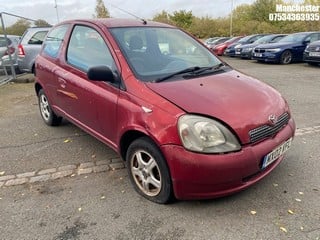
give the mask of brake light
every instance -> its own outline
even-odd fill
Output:
[[[6,50],[4,55],[10,55],[8,54],[12,55],[15,51],[15,48],[11,46]]]
[[[23,57],[25,57],[25,54],[23,46],[20,44],[18,46],[18,56]]]

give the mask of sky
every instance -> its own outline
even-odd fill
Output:
[[[232,1],[233,1],[234,7],[244,3],[253,3],[255,0],[104,0],[104,3],[109,12],[111,17],[122,18],[131,18],[133,17],[117,9],[118,7],[139,17],[147,19],[152,19],[157,13],[161,13],[163,9],[169,13],[182,10],[192,11],[193,15],[199,17],[206,17],[206,16],[214,18],[227,16],[231,10]],[[17,15],[36,20],[39,19],[44,19],[49,23],[54,25],[59,21],[78,18],[92,18],[92,16],[95,12],[96,0],[13,0],[0,0],[0,12],[6,12]],[[5,23],[7,25],[16,21],[15,18],[4,15],[3,14]],[[57,10],[55,7],[55,1],[57,2]]]
[[[191,11],[194,16],[201,17],[209,17],[214,18],[228,16],[229,13],[230,15],[232,4],[234,8],[239,5],[247,3],[252,4],[255,0],[104,0],[104,3],[111,16],[117,18],[131,18],[133,17],[117,9],[119,8],[145,19],[152,19],[156,14],[161,13],[163,9],[169,13],[182,10]],[[42,19],[53,25],[64,20],[79,18],[91,18],[95,12],[96,0],[13,0],[0,0],[0,12],[6,12],[35,20]],[[5,25],[9,25],[15,22],[17,18],[7,16],[3,14]],[[55,1],[57,4],[57,8],[55,8]]]

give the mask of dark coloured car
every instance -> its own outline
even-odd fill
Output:
[[[274,43],[277,42],[284,37],[288,35],[285,34],[272,34],[262,37],[251,44],[245,44],[235,48],[236,54],[238,56],[239,56],[244,59],[251,59],[252,57],[252,53],[254,48],[260,44],[270,43]],[[239,53],[241,54],[238,54]]]
[[[304,52],[303,58],[303,62],[304,61],[311,65],[316,65],[320,64],[320,41],[316,41],[311,43],[306,47],[306,48]]]
[[[267,34],[253,34],[255,35],[251,35],[241,38],[240,40],[233,44],[229,45],[226,49],[224,53],[224,55],[232,57],[234,57],[238,55],[238,53],[236,53],[235,48],[241,46],[241,45],[250,44],[262,37],[266,35]],[[239,54],[240,56],[240,53]]]
[[[174,197],[178,199],[199,199],[225,196],[245,189],[269,174],[284,159],[284,153],[289,149],[295,133],[295,124],[286,101],[279,92],[268,85],[233,69],[218,58],[199,41],[178,28],[165,24],[148,21],[110,18],[106,19],[72,20],[59,23],[48,34],[41,51],[36,60],[36,77],[35,88],[38,98],[41,117],[47,125],[59,125],[63,117],[117,151],[126,164],[129,178],[137,192],[147,199],[159,203],[165,203]]]
[[[298,33],[291,34],[281,39],[279,42],[275,43],[263,44],[259,45],[253,50],[253,54],[252,59],[256,60],[260,62],[273,62],[283,64],[288,64],[292,62],[297,62],[303,60],[303,55],[304,51],[308,44],[315,41],[320,40],[320,32],[302,32]]]
[[[19,70],[22,72],[28,72],[32,73],[34,72],[35,60],[36,57],[39,53],[41,49],[41,46],[46,35],[50,29],[50,27],[31,27],[26,30],[21,38],[20,42],[18,46],[18,56],[17,63],[18,61]]]
[[[234,37],[226,41],[215,46],[214,47],[213,49],[214,53],[218,55],[218,56],[222,56],[223,55],[226,48],[232,44],[237,42],[242,38],[244,37],[240,36],[236,36],[238,37]]]

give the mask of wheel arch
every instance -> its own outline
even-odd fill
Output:
[[[39,92],[42,88],[43,88],[40,83],[36,82],[34,88],[35,86],[35,90],[37,97]]]
[[[121,157],[125,162],[126,160],[126,156],[128,148],[132,142],[139,138],[144,137],[148,137],[149,139],[153,141],[148,135],[140,131],[136,130],[130,130],[126,132],[122,135],[122,136],[120,140],[119,148]]]

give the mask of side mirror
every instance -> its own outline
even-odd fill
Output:
[[[94,66],[89,68],[87,74],[88,79],[92,80],[93,81],[104,81],[111,82],[111,83],[115,82],[115,77],[112,71],[108,66],[102,65],[100,66]]]
[[[306,40],[302,42],[304,43],[302,44],[306,45],[310,44],[311,41],[310,40]]]

